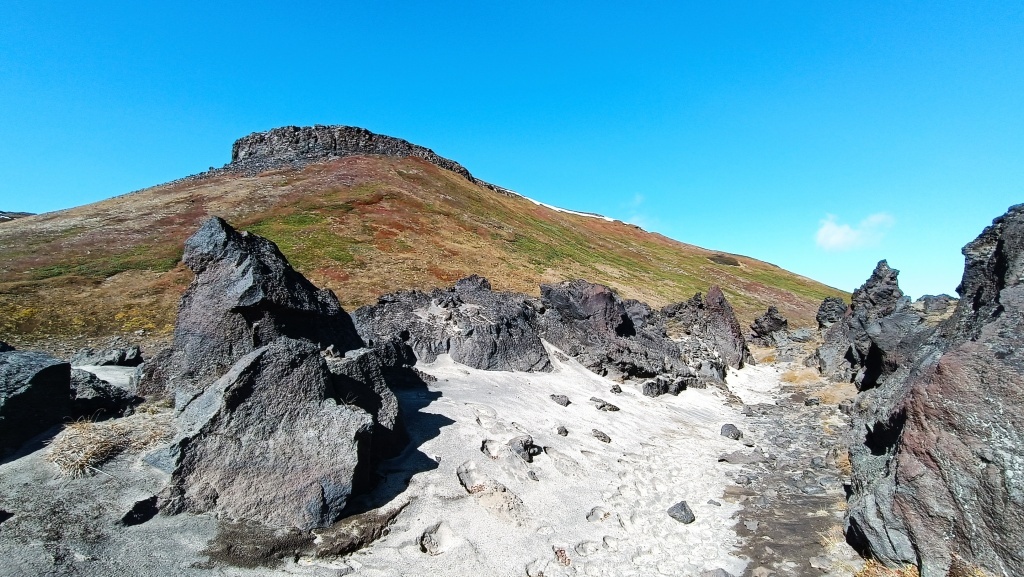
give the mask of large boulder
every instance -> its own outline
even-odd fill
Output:
[[[848,308],[845,302],[841,298],[832,296],[824,298],[820,305],[816,314],[816,319],[819,329],[826,329],[842,319],[845,315]]]
[[[13,452],[30,439],[72,416],[71,396],[70,392],[71,368],[69,364],[40,352],[9,351],[0,353],[0,457]]]
[[[393,388],[404,383],[420,384],[419,378],[411,367],[417,362],[412,349],[396,338],[371,347],[350,351],[342,357],[327,356],[326,362],[333,377],[335,396],[343,403],[360,407],[373,417],[373,455],[375,459],[391,457],[398,453],[408,440],[401,420],[399,403]]]
[[[363,346],[351,320],[331,291],[318,289],[291,266],[274,243],[257,235],[236,231],[219,217],[210,217],[185,244],[183,261],[196,275],[180,301],[171,352],[154,358],[145,370],[140,392],[150,394],[180,390],[199,390],[220,376],[240,358],[282,336],[310,341],[325,349],[331,347],[339,354]]]
[[[492,291],[489,282],[483,278],[475,275],[459,281],[454,288],[427,293],[420,291],[402,291],[380,297],[375,305],[362,307],[353,313],[354,322],[362,338],[372,344],[400,338],[410,346],[419,360],[432,363],[440,354],[450,354],[453,360],[478,369],[516,371],[550,371],[550,360],[538,334],[537,323],[539,303],[524,294]]]
[[[678,343],[668,338],[661,316],[639,301],[624,301],[609,287],[578,279],[554,284],[540,285],[544,312],[539,321],[543,338],[574,358],[589,369],[600,374],[616,377],[647,378],[668,373],[692,375],[692,370]]]
[[[84,418],[95,420],[120,416],[133,404],[139,400],[134,394],[107,381],[88,371],[73,368],[71,372],[70,391],[72,401],[74,418]]]
[[[123,348],[95,349],[90,348],[79,350],[72,358],[70,363],[74,366],[123,366],[134,367],[143,363],[143,358],[139,346],[135,345]]]
[[[361,459],[368,450],[373,420],[363,409],[336,401],[331,374],[318,346],[308,342],[282,337],[243,356],[219,379],[191,398],[180,395],[177,408],[179,433],[171,444],[172,475],[169,487],[160,495],[159,507],[166,512],[215,512],[226,518],[253,521],[273,527],[296,527],[303,530],[330,525],[338,519],[352,492],[366,474],[365,459]]]
[[[854,381],[860,390],[873,387],[886,375],[891,373],[915,351],[914,346],[900,346],[913,334],[923,333],[928,327],[923,318],[898,286],[899,271],[890,267],[886,260],[881,260],[866,282],[853,293],[849,309],[842,319],[830,326],[824,335],[823,343],[807,361],[808,365],[817,367],[822,375],[837,381]]]
[[[776,342],[774,337],[774,333],[788,330],[788,320],[778,312],[777,306],[769,306],[766,312],[757,318],[751,325],[752,335],[751,341],[760,346],[773,346]]]
[[[1024,334],[1024,205],[1017,205],[963,249],[966,263],[955,313],[936,327],[909,333],[897,349],[914,352],[896,360],[894,368],[859,393],[853,408],[855,442],[850,449],[853,477],[847,520],[847,538],[867,553],[891,565],[919,563],[922,577],[942,577],[954,561],[977,566],[999,575],[1024,575],[1024,388],[1024,350],[1020,346]],[[899,314],[898,298],[891,289],[887,298],[892,314]]]
[[[741,368],[747,363],[753,363],[753,359],[734,311],[721,290],[717,285],[712,285],[709,290],[706,298],[699,293],[687,301],[666,306],[661,310],[670,326],[684,334],[694,336],[708,342],[721,356],[727,365],[736,368]]]

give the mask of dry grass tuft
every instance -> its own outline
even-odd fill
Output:
[[[852,577],[921,577],[916,566],[910,565],[897,569],[891,569],[874,560],[868,560],[863,568]]]
[[[847,476],[852,475],[852,464],[850,459],[849,450],[842,450],[836,458],[835,463],[837,468],[842,474]]]
[[[144,450],[167,439],[172,431],[172,418],[170,412],[137,414],[120,419],[98,422],[82,420],[69,424],[49,443],[46,459],[55,464],[63,475],[73,478],[83,477],[98,471],[98,466],[124,452]]]
[[[948,572],[947,577],[993,577],[992,574],[969,563],[957,555],[954,555]]]
[[[820,377],[816,369],[805,367],[799,369],[791,370],[784,372],[780,377],[783,382],[791,384],[797,384],[804,385],[820,382]]]
[[[818,533],[819,543],[827,553],[831,554],[846,544],[846,541],[843,529],[840,525],[833,525],[826,531]]]

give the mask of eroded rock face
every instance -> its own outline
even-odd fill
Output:
[[[116,386],[90,372],[79,369],[71,369],[71,393],[74,417],[95,420],[121,416],[125,410],[138,400],[132,393]]]
[[[869,279],[853,293],[848,313],[825,332],[823,344],[806,363],[812,366],[816,366],[822,374],[834,380],[855,382],[860,390],[873,387],[886,375],[890,374],[916,350],[913,346],[900,346],[913,334],[920,333],[928,328],[921,314],[915,309],[899,287],[897,279],[899,271],[890,267],[883,259],[877,265]]]
[[[772,333],[788,330],[788,320],[783,316],[779,312],[775,306],[770,306],[767,311],[756,319],[751,326],[752,334],[752,342],[760,346],[772,346],[776,343]]]
[[[364,470],[359,466],[372,430],[371,415],[357,407],[340,404],[335,400],[331,374],[316,344],[282,337],[245,355],[222,377],[191,398],[180,397],[177,405],[179,433],[172,443],[173,470],[170,485],[160,497],[159,506],[165,513],[214,511],[227,518],[254,521],[270,526],[308,529],[327,526],[336,521]]]
[[[845,302],[840,297],[826,297],[820,305],[816,315],[816,319],[819,329],[826,329],[842,319],[845,315],[848,308]]]
[[[711,286],[705,299],[699,292],[687,301],[667,306],[662,309],[662,313],[669,322],[685,334],[694,336],[706,341],[719,352],[726,364],[735,368],[741,368],[747,363],[752,363],[753,359],[748,348],[739,323],[731,306],[718,286]]]
[[[71,364],[75,366],[126,366],[133,367],[142,364],[143,358],[140,349],[136,344],[125,348],[113,348],[101,350],[91,349],[85,349],[81,350],[72,357]]]
[[[847,521],[848,538],[879,559],[891,565],[920,562],[922,577],[944,577],[954,555],[998,575],[1024,575],[1024,395],[1024,353],[1021,349],[1024,321],[1024,204],[1012,208],[963,249],[966,264],[954,315],[934,328],[911,333],[898,348],[917,351],[906,359],[898,359],[894,369],[858,395],[852,413],[858,442],[851,447],[853,486]],[[892,303],[896,291],[874,292],[889,303],[894,316],[900,308]]]
[[[325,360],[332,375],[336,398],[342,402],[362,408],[373,417],[373,458],[377,460],[394,456],[406,444],[407,438],[401,420],[398,400],[393,390],[394,385],[404,382],[421,383],[418,376],[411,367],[417,362],[412,350],[402,342],[395,339],[372,347],[350,351],[343,357],[329,357]]]
[[[668,373],[693,374],[679,345],[668,338],[662,318],[643,303],[621,300],[615,292],[608,287],[577,279],[549,285],[540,285],[544,312],[540,319],[543,337],[597,374],[635,378],[646,378]]]
[[[186,241],[183,261],[196,275],[181,299],[171,352],[153,359],[144,370],[145,377],[140,385],[140,394],[146,394],[201,389],[221,375],[240,358],[282,336],[307,340],[324,348],[333,347],[338,354],[363,346],[350,318],[331,291],[318,289],[290,266],[287,260],[272,242],[257,235],[236,231],[222,219],[212,216]]]
[[[14,451],[28,440],[71,417],[72,413],[70,379],[70,365],[44,353],[14,350],[0,353],[0,458]]]
[[[410,346],[418,359],[424,362],[433,362],[439,354],[450,354],[453,360],[478,369],[522,371],[550,371],[550,360],[537,332],[539,302],[525,295],[515,293],[492,291],[488,280],[475,276],[458,281],[454,288],[427,293],[420,291],[402,291],[380,297],[377,304],[360,308],[353,313],[355,324],[361,336],[369,343],[383,342],[398,337]]]

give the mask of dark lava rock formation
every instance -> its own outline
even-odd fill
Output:
[[[549,371],[551,364],[538,332],[539,303],[525,294],[492,291],[489,282],[481,277],[468,277],[449,290],[436,289],[430,293],[419,291],[403,291],[379,297],[378,304],[359,308],[352,315],[360,335],[370,344],[401,337],[423,362],[433,362],[439,354],[450,354],[455,361],[478,369],[518,371]]]
[[[22,444],[71,416],[72,412],[70,389],[71,369],[69,364],[41,352],[12,351],[0,352],[0,458],[18,449]]]
[[[370,415],[361,409],[335,402],[331,375],[317,345],[283,337],[244,356],[225,375],[179,408],[178,424],[180,432],[171,447],[174,468],[169,486],[160,497],[159,507],[168,513],[215,511],[229,518],[252,520],[270,526],[308,529],[327,526],[338,519],[363,471],[359,466],[373,427]]]
[[[239,139],[233,144],[231,162],[224,169],[249,174],[255,174],[266,170],[283,166],[300,166],[321,160],[357,155],[376,155],[394,157],[415,157],[462,176],[471,182],[500,193],[510,195],[516,194],[504,188],[476,179],[467,169],[457,162],[437,155],[434,151],[398,138],[374,133],[363,128],[339,125],[317,125],[305,127],[288,126],[251,134]]]
[[[899,288],[897,279],[899,271],[889,267],[887,261],[879,262],[868,280],[853,293],[851,304],[843,319],[832,324],[824,335],[824,342],[806,364],[816,366],[822,374],[834,380],[855,382],[859,389],[871,388],[886,374],[890,373],[914,351],[912,343],[901,344],[910,335],[927,328],[923,317]]]
[[[550,371],[552,364],[542,338],[598,374],[622,378],[647,378],[672,374],[677,380],[701,378],[723,380],[725,371],[713,343],[696,338],[677,343],[668,336],[663,315],[640,301],[622,300],[610,287],[577,280],[541,286],[541,300],[519,293],[493,291],[488,281],[476,275],[458,281],[453,288],[429,292],[403,291],[382,296],[375,305],[363,307],[352,313],[356,327],[364,341],[371,344],[397,338],[409,345],[420,361],[432,362],[441,354],[450,354],[454,361],[483,370]],[[711,315],[701,320],[704,335],[732,335],[732,325],[718,326],[719,317]],[[723,296],[717,311],[731,311]]]
[[[869,282],[854,295],[852,329],[864,331],[851,334],[861,389],[853,408],[855,442],[850,449],[854,476],[847,520],[847,539],[888,565],[919,564],[923,577],[944,577],[952,563],[975,565],[999,575],[1024,575],[1024,421],[1024,359],[1021,339],[1024,329],[1024,205],[1016,205],[964,248],[965,268],[955,312],[936,327],[912,323],[895,282],[895,272],[881,262]]]
[[[687,301],[666,306],[661,311],[670,327],[708,342],[715,350],[719,351],[726,364],[735,368],[741,368],[747,363],[752,363],[753,359],[748,348],[740,325],[731,306],[718,286],[713,284],[709,290],[706,299],[699,293]]]
[[[840,297],[826,297],[820,305],[816,315],[816,319],[819,329],[826,329],[843,318],[846,313],[848,308],[845,302]]]
[[[236,231],[220,218],[212,216],[185,244],[183,260],[196,275],[181,299],[171,352],[163,352],[145,366],[139,390],[143,396],[188,389],[200,389],[220,376],[240,358],[282,336],[310,341],[324,348],[332,347],[338,354],[363,346],[351,320],[331,291],[318,289],[292,268],[273,242],[256,235]]]
[[[756,319],[751,326],[752,334],[751,342],[760,346],[764,346],[769,347],[775,345],[774,333],[788,330],[788,320],[779,313],[778,309],[774,306],[770,306],[765,313]]]

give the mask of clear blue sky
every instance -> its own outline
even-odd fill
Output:
[[[901,284],[909,294],[953,292],[962,271],[961,247],[1010,205],[1024,200],[1024,3],[1016,2],[716,2],[711,4],[594,2],[247,2],[229,6],[206,2],[49,2],[6,0],[0,26],[0,210],[47,211],[83,204],[226,164],[234,138],[285,124],[349,124],[408,139],[462,163],[477,176],[551,204],[613,216],[692,244],[758,257],[849,291],[861,284],[881,257],[902,271]]]

